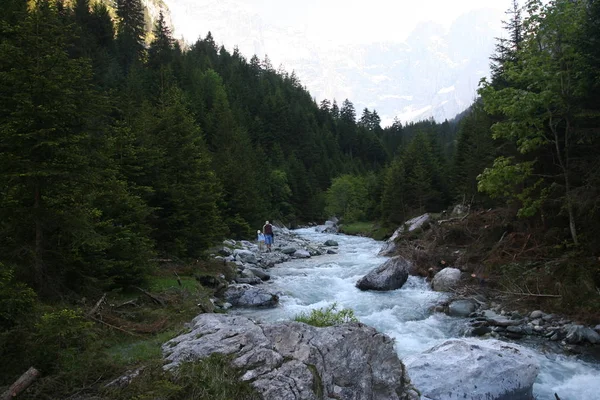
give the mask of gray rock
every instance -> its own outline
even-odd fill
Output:
[[[338,233],[338,227],[336,222],[329,220],[327,221],[326,221],[324,225],[319,225],[315,227],[315,231],[322,233]]]
[[[419,399],[394,349],[392,339],[370,327],[360,324],[346,324],[334,327],[318,328],[296,322],[288,322],[280,324],[258,324],[244,317],[218,314],[202,314],[194,319],[190,332],[175,338],[164,344],[162,348],[167,362],[166,369],[173,369],[183,362],[207,357],[213,353],[231,355],[232,365],[244,371],[241,379],[250,382],[265,400],[314,400],[326,398],[349,400],[384,400]]]
[[[333,250],[329,249],[327,249],[326,254],[337,254],[337,252]]]
[[[566,342],[570,344],[577,344],[582,342],[587,341],[593,344],[600,343],[600,335],[592,329],[581,325],[571,325],[568,330],[565,339]]]
[[[506,331],[511,333],[518,334],[525,334],[524,330],[523,329],[521,326],[508,326],[506,329]]]
[[[286,254],[276,252],[274,253],[265,253],[261,255],[258,265],[264,268],[269,268],[275,265],[289,260],[290,256]]]
[[[514,326],[522,324],[522,320],[516,320],[510,319],[505,316],[496,314],[496,313],[490,310],[484,310],[483,315],[489,324],[494,326],[503,327]]]
[[[322,255],[322,252],[320,250],[310,247],[309,246],[306,250],[309,252],[310,256],[317,256]]]
[[[226,301],[237,307],[262,307],[266,308],[271,307],[275,307],[278,303],[278,296],[260,287],[255,287],[248,284],[235,284],[228,287],[224,294],[224,297]]]
[[[236,260],[251,264],[256,264],[257,260],[255,255],[252,251],[246,250],[237,249],[235,250],[234,250],[233,254],[236,259]]]
[[[595,326],[594,329],[597,333],[600,333],[600,324],[599,324]]]
[[[310,258],[311,256],[311,255],[307,250],[299,249],[300,250],[296,250],[293,254],[293,257],[298,258]]]
[[[468,338],[449,340],[422,353],[410,356],[405,359],[405,364],[413,383],[421,392],[424,397],[434,399],[501,400],[531,400],[533,385],[539,371],[539,365],[535,355],[528,349],[520,346],[492,339],[486,340]]]
[[[552,320],[556,317],[554,314],[544,314],[542,317],[542,319],[546,322],[548,322]]]
[[[530,318],[535,319],[539,319],[543,317],[544,315],[544,313],[540,310],[535,310],[530,313]]]
[[[261,279],[257,277],[234,277],[234,282],[238,284],[242,284],[257,285],[262,283]]]
[[[281,250],[281,253],[291,255],[289,254],[293,254],[297,249],[293,247],[286,247]]]
[[[477,304],[475,301],[468,299],[463,299],[461,300],[455,300],[450,303],[448,309],[448,315],[458,317],[467,317],[477,309]]]
[[[371,271],[356,283],[356,287],[362,290],[376,290],[381,291],[394,290],[402,287],[407,280],[411,266],[411,262],[401,256],[397,256],[390,259],[380,266]]]
[[[471,330],[471,335],[476,336],[483,336],[491,332],[491,328],[490,328],[486,326],[479,326],[481,327],[476,327]]]
[[[218,252],[220,255],[225,257],[230,256],[233,254],[232,250],[228,247],[223,247],[219,249]]]
[[[236,241],[229,239],[231,240],[225,240],[223,241],[223,245],[230,247],[234,247],[236,245]]]
[[[254,268],[249,268],[249,269],[255,276],[259,278],[263,281],[267,281],[270,280],[270,275],[263,270],[262,269]]]
[[[330,239],[330,240],[325,241],[324,244],[326,246],[337,246],[339,245],[338,242]]]
[[[461,275],[461,271],[455,268],[447,267],[438,272],[434,277],[432,283],[432,287],[434,291],[438,291],[443,292],[448,291],[456,286],[460,279]]]

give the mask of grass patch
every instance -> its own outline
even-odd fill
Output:
[[[117,388],[108,390],[108,394],[111,399],[120,400],[132,399],[141,400],[161,399],[168,400],[189,399],[200,400],[257,400],[261,398],[252,387],[249,382],[240,381],[241,371],[231,367],[230,357],[218,354],[214,354],[200,361],[182,364],[178,369],[172,372],[164,371],[161,364],[156,363],[147,368],[129,385],[122,389]]]
[[[162,370],[162,344],[184,331],[184,325],[201,312],[212,312],[214,307],[210,301],[223,286],[209,287],[200,284],[200,278],[213,277],[218,285],[234,275],[232,267],[224,262],[202,260],[189,264],[163,264],[141,286],[107,293],[105,297],[97,294],[88,299],[79,299],[76,303],[38,304],[29,319],[5,332],[0,332],[0,356],[5,362],[0,369],[0,387],[9,385],[30,366],[36,366],[43,374],[28,390],[24,398],[33,399],[93,398],[100,399],[256,399],[247,384],[238,382],[239,371],[231,370],[225,360],[215,359],[187,365],[179,372],[171,374]],[[132,380],[131,387],[106,389],[104,385],[140,367],[144,371]],[[103,302],[96,304],[102,297]]]
[[[361,236],[370,237],[376,240],[383,240],[390,236],[395,229],[391,227],[387,226],[383,226],[376,222],[372,222],[358,221],[359,222],[345,223],[340,227],[340,232],[345,234]]]
[[[306,324],[318,327],[334,326],[349,322],[358,322],[358,319],[356,318],[352,309],[344,309],[338,310],[337,303],[335,303],[328,307],[313,310],[309,313],[301,313],[294,317],[295,321],[306,323]]]
[[[159,333],[149,338],[141,340],[120,341],[106,350],[106,355],[115,363],[122,366],[135,365],[152,360],[159,359],[162,355],[161,347],[163,343],[176,336],[180,331],[174,329]]]

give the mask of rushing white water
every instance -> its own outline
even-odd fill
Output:
[[[400,357],[421,352],[450,338],[462,337],[466,320],[432,312],[431,308],[445,299],[446,294],[431,291],[428,284],[421,278],[411,277],[401,289],[387,292],[360,291],[355,286],[356,281],[375,267],[385,262],[386,257],[376,256],[383,243],[368,238],[318,233],[313,229],[298,229],[295,233],[314,242],[322,243],[329,239],[339,242],[338,254],[320,256],[308,259],[294,260],[276,266],[269,271],[272,277],[269,288],[281,293],[280,306],[274,309],[262,310],[238,310],[237,312],[263,321],[270,322],[294,319],[297,314],[337,303],[340,308],[351,308],[359,320],[394,338],[397,351]],[[562,400],[600,400],[600,365],[590,364],[574,358],[536,350],[542,368],[533,389],[537,400],[555,400],[554,393],[558,393]]]

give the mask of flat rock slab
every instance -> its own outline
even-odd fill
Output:
[[[232,355],[232,365],[244,371],[242,379],[250,382],[265,400],[314,400],[326,398],[345,400],[411,400],[419,398],[407,378],[404,367],[393,347],[393,339],[363,324],[353,323],[334,327],[318,328],[297,322],[289,322],[278,324],[258,324],[245,317],[219,314],[201,314],[193,320],[190,332],[172,339],[163,345],[162,349],[167,362],[165,369],[172,369],[184,362],[205,358],[214,353]]]
[[[539,364],[533,352],[521,346],[496,340],[483,340],[470,338],[449,340],[422,353],[407,357],[404,361],[413,384],[419,389],[425,398],[440,400],[452,399],[481,400],[533,400],[533,385],[539,371]]]

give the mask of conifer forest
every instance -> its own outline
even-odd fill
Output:
[[[398,121],[383,127],[376,109],[356,110],[351,98],[316,101],[294,73],[272,65],[269,58],[247,57],[218,46],[210,31],[191,45],[175,40],[162,14],[150,27],[140,0],[3,0],[0,16],[0,360],[0,387],[11,384],[32,364],[52,378],[39,386],[52,395],[31,394],[32,398],[65,398],[115,371],[106,365],[88,377],[73,376],[87,361],[79,353],[98,360],[99,330],[116,324],[105,319],[102,326],[84,314],[102,294],[146,290],[165,259],[181,265],[205,265],[208,251],[227,238],[253,240],[266,219],[292,228],[336,217],[345,225],[368,221],[387,237],[406,220],[425,213],[445,213],[459,203],[471,210],[503,209],[510,216],[509,229],[535,237],[544,260],[561,260],[560,283],[586,288],[587,298],[578,302],[579,312],[600,316],[600,1],[591,0],[517,1],[506,14],[503,38],[497,40],[496,51],[490,55],[491,75],[481,80],[476,101],[453,120]]]

